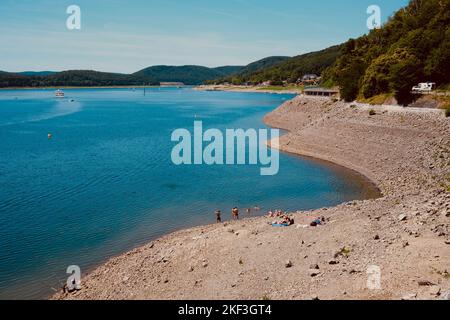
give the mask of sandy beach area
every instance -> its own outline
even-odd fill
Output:
[[[334,102],[329,99],[297,96],[266,116],[264,120],[267,125],[288,130],[288,134],[280,139],[280,150],[333,162],[361,173],[377,185],[382,194],[382,198],[345,203],[335,207],[291,213],[296,223],[289,227],[272,227],[273,218],[261,217],[192,228],[173,233],[110,260],[82,278],[82,290],[72,293],[59,292],[51,299],[270,299],[442,299],[450,295],[450,118],[445,118],[443,110],[435,109],[390,107]],[[377,267],[380,272],[380,286],[368,288]],[[310,222],[323,216],[325,223],[311,228]]]

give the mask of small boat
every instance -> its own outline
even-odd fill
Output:
[[[64,97],[64,93],[63,91],[58,89],[57,91],[56,89],[55,96],[58,98],[62,98]]]

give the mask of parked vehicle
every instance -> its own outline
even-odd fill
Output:
[[[437,84],[429,82],[427,83],[419,83],[418,86],[414,86],[412,89],[413,92],[429,92],[433,91],[436,85]]]

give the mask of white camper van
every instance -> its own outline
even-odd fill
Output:
[[[419,83],[418,86],[414,86],[412,89],[413,92],[430,92],[435,89],[436,84],[434,83]]]

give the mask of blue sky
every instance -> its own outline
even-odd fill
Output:
[[[244,65],[264,57],[275,55],[294,55],[322,49],[368,32],[366,25],[368,6],[374,4],[380,6],[383,22],[394,12],[407,4],[408,0],[239,0],[217,1],[213,0],[0,0],[0,70],[6,71],[88,69],[116,72],[131,73],[151,65],[167,64],[172,65],[199,64],[211,67],[225,65]],[[81,30],[70,30],[66,29],[67,7],[74,4],[81,8]]]

